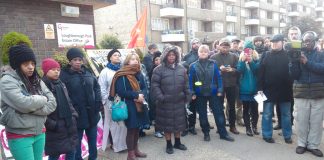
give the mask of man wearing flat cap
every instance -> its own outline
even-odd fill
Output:
[[[227,100],[229,113],[229,117],[230,131],[235,134],[239,134],[239,133],[236,128],[236,123],[235,125],[236,119],[235,103],[236,101],[236,89],[238,84],[237,81],[238,73],[236,69],[236,66],[238,62],[238,57],[234,54],[230,52],[230,49],[231,43],[228,39],[224,38],[222,38],[219,42],[219,52],[211,57],[212,60],[215,60],[221,72],[223,83],[224,89],[224,93],[222,97],[221,98],[221,103],[224,104],[224,101],[225,95]]]
[[[291,134],[292,136],[291,117],[291,111],[292,89],[292,80],[289,73],[289,61],[288,54],[283,50],[283,46],[284,36],[280,34],[272,36],[271,43],[271,50],[264,53],[261,58],[260,63],[259,73],[258,80],[258,86],[259,94],[263,94],[268,98],[263,104],[262,129],[262,135],[265,142],[272,143],[276,142],[272,137],[273,131],[272,120],[274,105],[279,104],[281,112],[281,123],[283,135],[284,139],[286,143],[290,144],[292,143]]]

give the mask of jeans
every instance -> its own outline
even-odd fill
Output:
[[[227,100],[228,106],[227,104],[228,108],[225,110],[229,110],[229,120],[230,126],[231,128],[235,127],[236,117],[236,110],[235,106],[236,98],[236,88],[235,86],[233,87],[225,87],[224,90],[224,96],[221,97],[221,103],[223,106],[224,102],[225,95]]]
[[[279,126],[281,126],[281,117],[280,106],[278,105],[276,105],[276,110],[278,121]],[[294,119],[293,115],[294,109],[294,100],[292,100],[291,103],[291,123],[293,126]]]
[[[196,98],[197,104],[197,110],[199,114],[199,117],[200,125],[204,134],[209,133],[210,129],[209,122],[208,124],[207,107],[207,102],[209,102],[209,107],[212,109],[215,121],[220,137],[224,137],[228,135],[228,134],[225,127],[225,117],[223,109],[223,105],[220,102],[220,101],[219,97],[215,96],[197,96],[197,100]]]
[[[45,145],[45,133],[43,133],[36,136],[27,137],[23,138],[11,139],[8,140],[8,144],[11,152],[15,160],[42,160],[43,158],[43,153]]]
[[[65,160],[75,160],[75,154],[76,152],[75,151],[71,151],[71,152],[65,154]],[[49,155],[48,160],[58,160],[60,156],[61,155],[56,155],[54,156],[50,156]]]
[[[264,102],[263,108],[262,125],[262,132],[263,138],[272,138],[273,130],[272,119],[275,102]],[[290,109],[291,107],[291,102],[280,102],[276,104],[279,104],[281,113],[281,124],[282,128],[283,136],[285,139],[290,139],[292,134],[291,117]]]
[[[87,137],[89,149],[89,156],[88,160],[96,160],[97,158],[97,149],[96,145],[97,139],[97,126],[93,126],[93,127],[85,129],[78,129],[78,146],[77,144],[75,159],[78,160],[82,160],[82,158],[81,143],[84,131],[85,131]]]

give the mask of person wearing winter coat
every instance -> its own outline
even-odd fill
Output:
[[[77,120],[78,136],[78,143],[77,143],[75,159],[80,160],[82,159],[81,153],[81,143],[83,136],[84,131],[88,139],[89,152],[89,160],[95,160],[97,157],[97,145],[96,147],[97,139],[97,124],[99,121],[99,112],[102,106],[100,88],[97,79],[91,72],[91,71],[84,66],[83,55],[82,51],[77,48],[72,48],[67,51],[67,56],[69,63],[66,67],[61,70],[60,77],[61,80],[66,86],[73,105],[79,116]]]
[[[237,67],[238,72],[240,73],[239,84],[240,84],[239,91],[240,91],[239,96],[243,104],[243,116],[244,122],[246,129],[246,133],[248,136],[259,135],[257,128],[258,119],[259,115],[258,110],[258,104],[255,100],[254,97],[257,92],[257,80],[258,58],[258,54],[254,49],[254,47],[251,41],[246,41],[244,47],[244,51],[240,54],[239,61]],[[252,123],[252,128],[251,126]]]
[[[109,135],[111,135],[111,138],[112,142],[110,142],[114,151],[115,152],[119,152],[127,149],[126,140],[127,130],[126,126],[122,123],[119,123],[112,120],[111,113],[112,101],[109,100],[109,93],[112,81],[113,78],[115,74],[121,67],[121,62],[120,60],[121,54],[117,49],[113,49],[108,53],[107,58],[108,62],[106,66],[101,72],[99,76],[98,82],[100,86],[101,90],[102,102],[104,106],[104,112],[105,116],[104,123],[103,135],[102,150],[105,151],[109,142]]]
[[[156,113],[156,106],[152,92],[153,91],[150,91],[149,98],[149,105],[150,109],[149,112],[151,122],[154,121],[155,121]],[[161,64],[160,57],[161,59],[161,54],[163,54],[159,51],[158,51],[153,54],[153,67],[151,71],[148,75],[149,75],[149,80],[151,81],[152,76],[153,74],[153,70],[158,66]],[[158,138],[163,138],[163,133],[159,131],[158,132],[155,128],[155,131],[154,136]]]
[[[316,46],[317,38],[317,34],[312,31],[308,31],[303,34],[302,40],[303,44],[302,54],[297,60],[295,64],[294,62],[292,67],[298,69],[290,69],[296,72],[292,75],[298,75],[294,77],[295,80],[293,86],[293,93],[295,100],[295,104],[297,112],[297,116],[296,118],[298,145],[296,149],[296,154],[302,154],[308,151],[318,157],[323,157],[323,153],[319,148],[322,140],[323,128],[324,96],[324,53],[318,51]]]
[[[160,65],[154,69],[151,82],[152,86],[152,92],[154,99],[156,102],[156,130],[165,132],[165,137],[167,144],[166,151],[169,155],[174,153],[173,147],[180,150],[187,150],[187,147],[183,144],[181,144],[180,137],[180,132],[184,131],[187,127],[186,122],[186,111],[185,104],[190,102],[191,97],[190,92],[188,86],[188,79],[186,69],[180,64],[179,53],[176,47],[172,46],[168,46],[163,52],[161,58],[161,65]],[[174,133],[175,141],[174,147],[172,144],[171,139],[171,133]]]
[[[48,160],[57,160],[61,154],[65,154],[65,160],[75,160],[75,151],[78,140],[78,136],[77,131],[76,122],[78,115],[74,108],[68,95],[68,92],[66,88],[64,83],[59,79],[60,71],[60,64],[53,59],[47,58],[42,61],[42,70],[44,74],[43,81],[52,92],[54,95],[57,102],[57,107],[55,111],[48,116],[45,125],[46,131],[45,154],[49,156]]]
[[[223,110],[223,106],[221,103],[220,97],[221,97],[223,92],[222,79],[217,65],[215,61],[208,59],[208,55],[210,51],[208,45],[200,45],[198,52],[199,60],[190,65],[189,72],[189,87],[192,94],[192,99],[197,101],[197,109],[199,116],[200,126],[201,126],[205,141],[210,141],[210,136],[209,134],[210,128],[209,124],[207,120],[208,119],[207,112],[207,104],[209,101],[209,108],[211,108],[213,112],[216,125],[217,125],[218,131],[220,138],[229,141],[234,141],[234,139],[228,135],[225,126],[225,116]]]
[[[292,79],[289,73],[289,60],[288,55],[283,49],[283,43],[284,39],[283,35],[277,34],[272,37],[271,42],[271,51],[264,53],[264,57],[260,60],[260,64],[258,74],[258,90],[259,94],[264,94],[267,98],[263,105],[262,128],[262,135],[265,142],[271,143],[275,142],[272,136],[273,131],[272,120],[274,105],[277,104],[279,105],[281,112],[281,124],[284,138],[286,143],[290,144],[292,143],[291,134],[292,136],[291,116],[290,109],[291,105],[292,93]]]
[[[196,38],[195,38],[190,41],[191,47],[191,49],[189,53],[185,55],[183,59],[182,60],[182,65],[187,69],[187,73],[189,70],[189,66],[194,62],[198,60],[198,49],[201,44],[200,40]],[[192,100],[189,105],[189,111],[193,114],[188,115],[188,121],[187,128],[186,130],[182,132],[181,136],[186,136],[188,133],[189,132],[193,135],[197,135],[196,128],[195,130],[196,121],[197,117],[196,108],[197,105],[195,100]]]
[[[36,70],[36,59],[33,50],[25,45],[17,45],[9,48],[9,62],[12,69],[4,72],[0,81],[0,87],[2,98],[2,102],[1,106],[2,114],[0,118],[0,122],[5,128],[6,135],[11,154],[12,154],[14,159],[19,160],[39,160],[43,159],[43,154],[45,142],[45,132],[46,130],[44,125],[47,115],[51,114],[56,108],[56,102],[55,98],[51,92],[40,78]]]
[[[147,93],[145,81],[143,76],[141,72],[140,61],[139,56],[135,53],[131,53],[126,56],[124,62],[124,66],[119,70],[115,74],[112,80],[110,91],[110,96],[113,100],[117,95],[123,100],[124,100],[127,105],[128,113],[128,118],[124,121],[127,128],[126,142],[128,150],[127,160],[136,160],[137,157],[144,158],[148,155],[139,150],[138,142],[139,136],[139,131],[141,126],[149,124],[149,118],[147,112],[148,112],[145,99]]]

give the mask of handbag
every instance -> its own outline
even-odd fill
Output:
[[[117,95],[116,95],[114,99],[114,101],[112,105],[112,120],[117,122],[119,121],[123,121],[127,119],[128,117],[128,112],[127,105],[124,98],[124,100],[121,100],[121,97]],[[125,80],[123,76],[123,80],[125,89],[126,92]]]

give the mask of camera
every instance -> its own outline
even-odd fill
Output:
[[[299,61],[301,56],[302,46],[302,41],[298,40],[292,40],[291,42],[287,42],[284,47],[284,49],[288,52],[289,58],[293,61]]]

